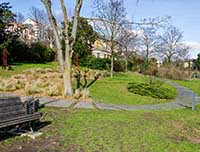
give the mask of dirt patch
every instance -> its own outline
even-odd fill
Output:
[[[186,126],[186,124],[185,126],[183,122],[174,122],[172,125],[175,130],[174,129],[174,134],[172,136],[168,137],[178,143],[183,141],[190,142],[196,144],[200,144],[200,136],[198,134],[198,130],[195,128],[191,128]]]
[[[1,145],[1,142],[0,145],[1,152],[30,152],[45,151],[43,152],[52,151],[61,151],[62,147],[60,144],[60,137],[57,135],[56,135],[53,137],[45,138],[47,137],[36,138],[35,140],[27,138],[19,141],[16,141],[9,145]]]

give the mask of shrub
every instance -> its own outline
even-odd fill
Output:
[[[183,80],[190,79],[192,75],[193,74],[189,71],[185,71],[187,70],[182,69],[179,67],[172,65],[165,65],[165,66],[158,68],[158,71],[157,76],[163,78],[178,80]]]
[[[192,78],[195,78],[200,79],[200,73],[196,72],[192,74]]]
[[[38,42],[37,43],[33,43],[30,48],[30,53],[32,56],[32,62],[50,62],[54,60],[55,58],[55,54],[54,50],[51,49],[42,44],[43,43]]]
[[[30,45],[28,45],[22,41],[16,40],[11,43],[13,44],[8,47],[8,61],[11,62],[19,62],[40,63],[50,62],[54,60],[55,58],[55,52],[54,50],[49,48],[45,45],[39,42],[34,43]]]
[[[144,70],[140,72],[145,75],[156,76],[158,75],[158,68],[159,67],[153,65],[149,66],[146,70]]]
[[[154,98],[163,99],[174,99],[176,97],[176,93],[175,91],[165,87],[161,85],[156,83],[157,84],[152,83],[154,84],[148,83],[137,83],[133,82],[135,83],[129,83],[128,86],[128,91],[132,93],[137,94],[144,96],[149,96]]]
[[[125,61],[114,61],[114,65],[113,70],[116,72],[124,72],[126,68]]]
[[[99,58],[92,56],[88,56],[84,58],[81,58],[79,61],[80,66],[86,67],[91,69],[106,70],[110,70],[110,68],[111,60],[107,58]],[[123,61],[114,61],[114,65],[113,69],[114,68],[113,70],[116,72],[124,72],[125,70],[125,62]]]
[[[82,66],[93,69],[106,70],[108,70],[110,65],[110,59],[106,59],[105,57],[105,59],[99,58],[97,58],[93,56],[88,56],[79,60],[79,64]]]

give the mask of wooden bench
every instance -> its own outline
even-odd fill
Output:
[[[29,124],[31,131],[33,131],[32,128],[32,122],[39,120],[42,114],[37,111],[38,109],[37,104],[38,106],[38,100],[34,100],[33,98],[30,98],[26,100],[23,102],[21,101],[20,97],[14,96],[0,96],[0,130],[5,130],[9,129],[13,127],[19,126],[26,123]]]

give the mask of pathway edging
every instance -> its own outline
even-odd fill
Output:
[[[194,93],[196,96],[196,97],[200,98],[200,97],[191,90],[187,88],[171,82],[166,82],[168,83],[177,89],[178,93],[178,95],[174,101],[166,103],[161,104],[145,105],[120,105],[108,104],[97,102],[77,102],[77,103],[70,100],[63,99],[59,100],[50,98],[44,98],[46,97],[40,98],[39,97],[40,103],[40,105],[43,105],[51,107],[67,107],[67,108],[71,107],[78,108],[91,109],[110,110],[123,110],[127,111],[140,110],[169,110],[183,108],[192,106],[192,100]],[[21,97],[22,100],[26,100],[24,99],[28,97]],[[194,104],[200,104],[200,101],[199,101]]]
[[[161,104],[147,105],[120,105],[108,104],[96,102],[93,103],[89,102],[81,102],[77,103],[74,107],[77,108],[96,109],[107,110],[124,110],[128,111],[139,110],[169,110],[183,108],[187,107],[191,107],[192,103],[192,99],[194,92],[185,87],[179,85],[171,82],[167,82],[171,85],[176,88],[178,92],[178,96],[177,97],[174,101],[166,103]],[[73,102],[66,100],[61,100],[48,104],[46,104],[46,106],[65,107],[69,107]],[[196,104],[200,104],[200,101],[196,103]],[[43,100],[41,99],[40,99],[42,104]],[[198,97],[200,96],[195,95]]]

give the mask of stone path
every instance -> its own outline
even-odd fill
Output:
[[[93,109],[95,108],[103,110],[125,110],[129,111],[138,110],[168,110],[181,108],[192,107],[192,100],[195,94],[196,103],[194,104],[200,104],[200,97],[192,91],[187,88],[171,82],[167,82],[176,88],[177,89],[179,94],[175,100],[171,102],[161,104],[147,105],[117,105],[101,103],[95,102],[96,103],[90,102],[81,102],[75,103],[71,101],[67,100],[57,100],[46,98],[40,98],[40,104],[42,105],[54,107],[69,107],[73,105],[73,107],[78,108]]]

